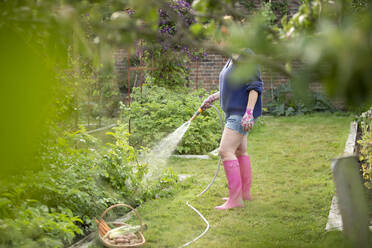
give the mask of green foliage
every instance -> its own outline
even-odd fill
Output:
[[[217,148],[221,137],[221,127],[220,120],[218,115],[214,109],[210,108],[205,112],[198,116],[191,124],[188,130],[181,141],[176,150],[177,153],[182,154],[203,154],[211,151]],[[224,112],[219,108],[219,109],[223,119]],[[216,107],[219,107],[217,102],[215,103]]]
[[[361,161],[362,167],[363,177],[365,181],[365,185],[367,188],[372,189],[372,108],[367,111],[361,114],[358,119],[358,123],[361,130],[361,138],[357,141],[360,147],[359,154],[360,152],[359,159]]]
[[[146,73],[146,83],[162,87],[167,87],[169,88],[183,86],[187,86],[189,83],[187,79],[189,72],[187,65],[191,60],[184,54],[176,53],[173,51],[163,51],[163,48],[152,48],[151,52],[147,51],[145,53],[145,60],[147,65],[152,65],[152,59],[154,59],[154,67],[158,69]]]
[[[275,22],[277,18],[274,12],[272,6],[273,8],[271,1],[269,2],[264,3],[260,10],[260,14],[261,14],[266,25],[273,25]]]
[[[299,8],[298,12],[296,13],[288,20],[287,16],[283,16],[281,22],[282,28],[278,30],[282,36],[282,38],[296,35],[296,34],[300,35],[304,31],[308,32],[309,31],[314,31],[315,25],[315,20],[319,18],[322,4],[320,0],[314,1],[307,1],[302,4]]]
[[[353,11],[358,12],[358,11],[362,11],[368,8],[369,4],[368,6],[369,1],[367,0],[352,0],[351,6],[352,6]]]
[[[41,171],[33,171],[6,181],[1,181],[0,200],[0,245],[15,247],[63,247],[70,242],[77,236],[95,229],[92,219],[102,213],[104,209],[118,202],[126,202],[135,207],[146,200],[156,197],[169,195],[173,186],[178,180],[170,169],[161,174],[158,180],[144,184],[143,179],[147,166],[137,161],[138,151],[128,144],[128,133],[126,125],[119,123],[111,134],[115,139],[115,143],[103,147],[97,139],[86,133],[84,129],[71,133],[66,132],[64,136],[60,137],[54,142],[50,140],[44,144],[44,149],[36,160],[43,165]]]
[[[2,141],[0,145],[1,156],[0,167],[2,177],[32,169],[41,169],[38,163],[32,164],[34,154],[40,147],[41,141],[50,138],[50,135],[60,135],[61,130],[71,130],[73,125],[72,114],[77,118],[86,105],[91,104],[88,100],[87,94],[94,82],[92,78],[93,66],[92,58],[87,59],[92,53],[91,43],[87,42],[86,34],[81,27],[77,12],[81,6],[75,8],[58,2],[25,0],[27,1],[1,1],[0,20],[0,44],[2,76],[1,114],[4,119],[11,120],[2,123],[1,130]],[[108,112],[114,112],[115,106],[105,106]],[[110,92],[115,94],[115,90]]]
[[[176,174],[171,168],[168,168],[163,171],[162,170],[162,174],[157,183],[153,186],[152,190],[148,191],[146,194],[148,198],[147,199],[157,198],[170,196],[173,194],[173,190],[174,185],[178,182],[178,178]]]
[[[130,144],[136,147],[144,146],[151,147],[158,141],[173,131],[185,122],[189,120],[201,105],[202,101],[208,95],[206,91],[202,90],[194,91],[187,89],[170,90],[165,88],[154,86],[144,86],[142,96],[139,88],[135,88],[132,95],[134,100],[130,107],[124,109],[125,118],[130,119],[131,127],[131,135],[129,136]],[[214,110],[210,109],[199,116],[192,122],[189,129],[176,150],[177,153],[184,154],[200,154],[211,151],[217,147],[220,137],[221,130],[218,116]]]
[[[82,230],[77,225],[77,223],[84,223],[79,217],[73,215],[70,209],[65,209],[60,207],[57,209],[51,209],[35,200],[26,200],[17,210],[15,218],[8,218],[0,219],[0,244],[11,247],[61,247],[65,244],[71,243],[76,234],[82,234]]]
[[[245,64],[257,63],[276,71],[282,73],[292,80],[297,89],[293,92],[301,97],[300,93],[305,91],[311,82],[319,82],[325,86],[324,88],[328,96],[345,100],[346,105],[355,106],[371,103],[372,89],[369,78],[371,78],[371,71],[369,67],[371,58],[370,33],[372,22],[372,15],[368,5],[363,3],[356,12],[356,1],[328,1],[315,0],[311,1],[304,1],[296,14],[289,18],[285,16],[282,20],[282,26],[276,26],[270,27],[267,23],[267,19],[258,14],[249,16],[243,24],[237,22],[229,26],[229,34],[226,38],[226,44],[225,51],[238,53],[242,49],[249,46],[257,55],[247,56]],[[226,1],[220,5],[204,9],[201,13],[206,16],[211,15],[224,4],[229,5]],[[294,62],[300,62],[301,67],[294,71],[289,65]],[[214,23],[223,18],[214,16]]]
[[[44,148],[37,161],[43,165],[41,171],[33,171],[25,174],[15,180],[6,181],[1,189],[1,196],[10,201],[7,205],[3,205],[0,218],[3,223],[4,230],[13,229],[15,233],[7,231],[0,243],[11,247],[24,245],[24,247],[61,247],[70,243],[77,234],[82,234],[94,227],[90,225],[92,217],[97,215],[109,205],[119,201],[119,195],[110,193],[103,184],[99,183],[98,173],[101,169],[96,165],[100,156],[93,146],[96,140],[82,132],[68,133],[63,137],[59,137],[57,142],[44,143]],[[19,232],[22,230],[29,230],[29,232]],[[46,244],[50,242],[55,245]]]
[[[254,1],[248,0],[240,0],[239,2],[242,6],[249,11],[251,11],[255,8],[255,4]]]
[[[132,135],[128,136],[125,125],[121,124],[111,135],[117,140],[108,151],[92,137],[81,131],[63,134],[62,130],[70,130],[71,124],[68,119],[72,113],[93,112],[82,117],[95,117],[103,115],[114,115],[117,107],[118,93],[112,73],[106,66],[112,62],[111,49],[134,44],[139,38],[152,41],[158,37],[159,17],[159,8],[166,8],[167,1],[130,0],[99,1],[51,1],[41,0],[7,1],[3,0],[0,12],[0,44],[2,77],[1,114],[4,120],[1,125],[1,141],[0,233],[0,245],[14,247],[61,247],[72,241],[73,237],[92,229],[91,218],[113,203],[124,200],[136,205],[149,198],[170,194],[169,187],[177,181],[172,171],[164,171],[165,175],[152,185],[143,185],[142,181],[147,166],[137,161],[137,151],[131,146],[152,145],[191,117],[207,94],[201,91],[192,93],[175,87],[187,85],[186,62],[182,56],[173,56],[169,63],[159,59],[157,65],[160,71],[147,74],[149,84],[165,86],[174,90],[157,87],[145,87],[143,97],[136,88],[132,106],[125,111],[125,118],[130,117],[131,121]],[[292,77],[295,84],[306,86],[314,80],[323,83],[329,95],[340,96],[350,104],[370,103],[372,92],[371,83],[371,43],[372,17],[367,1],[304,1],[297,14],[290,18],[283,18],[282,27],[272,27],[275,9],[284,7],[266,4],[261,14],[248,18],[240,16],[235,9],[236,0],[215,1],[211,0],[193,1],[198,19],[190,29],[180,24],[177,18],[171,20],[177,27],[177,34],[172,41],[208,48],[227,54],[249,46],[258,55],[247,58],[250,62],[259,63]],[[199,116],[191,125],[182,142],[177,149],[177,153],[202,153],[214,149],[218,144],[220,129],[217,114],[211,109]],[[324,99],[316,95],[311,108],[289,97],[281,98],[286,93],[279,93],[276,113],[288,115],[323,110],[329,107]],[[231,21],[246,19],[245,25],[236,23],[229,28],[231,47],[221,50],[203,38],[217,34],[224,15],[232,15]],[[370,147],[370,132],[366,130],[367,136],[360,141],[363,146],[363,161],[369,161]],[[284,65],[299,60],[303,66],[303,71],[293,71]],[[131,19],[123,9],[133,7],[136,12]],[[370,178],[370,166],[364,164],[364,176]],[[156,56],[168,56],[173,52],[158,51]],[[33,155],[40,150],[37,159]]]
[[[59,123],[62,120],[69,120],[64,128],[67,129],[73,127],[77,128],[76,124],[83,122],[87,122],[91,123],[93,119],[100,119],[104,117],[109,117],[111,118],[117,116],[119,108],[119,88],[117,82],[117,76],[112,67],[109,65],[104,66],[102,65],[95,67],[92,61],[82,56],[73,56],[69,53],[69,66],[59,73],[59,91],[67,91],[64,97],[57,98],[56,107],[64,118],[65,119],[59,118]],[[59,109],[63,107],[66,109]]]
[[[76,224],[78,222],[82,222],[77,216],[70,216],[65,213],[57,212],[49,212],[48,207],[44,205],[40,205],[37,207],[20,207],[18,210],[16,219],[0,219],[1,226],[0,229],[1,236],[0,243],[6,247],[63,247],[64,244],[70,243],[76,234],[82,234],[82,232]],[[67,211],[66,212],[71,213],[71,211]]]
[[[344,99],[348,106],[357,106],[371,103],[371,85],[368,79],[371,72],[368,68],[371,51],[371,46],[367,45],[372,23],[372,16],[366,5],[356,11],[356,7],[350,3],[356,1],[340,1],[332,3],[316,0],[314,1],[305,1],[298,11],[288,22],[283,18],[283,27],[279,32],[282,42],[283,47],[289,54],[288,58],[291,62],[294,59],[299,60],[303,63],[301,71],[288,70],[293,73],[293,77],[298,88],[302,87],[302,89],[308,87],[309,82],[318,81],[324,84],[326,91],[330,97],[338,97]]]
[[[290,83],[285,83],[274,89],[275,90],[264,92],[268,95],[271,94],[272,100],[266,105],[269,113],[278,116],[288,116],[300,114],[305,114],[313,112],[317,112],[326,111],[335,112],[337,110],[327,98],[320,93],[316,92],[312,92],[305,102],[302,98],[296,97],[293,93],[293,91]]]
[[[2,138],[0,142],[0,178],[15,173],[32,168],[38,167],[38,165],[28,163],[29,166],[25,166],[31,159],[38,146],[41,137],[46,126],[46,120],[54,116],[55,109],[52,107],[53,85],[55,85],[55,76],[52,70],[46,66],[45,58],[32,48],[35,42],[25,43],[13,29],[6,29],[0,25],[0,52],[2,55],[0,61],[1,75],[2,73],[1,82],[2,87],[0,95],[0,114],[5,121],[1,122],[0,127],[0,134]]]
[[[129,145],[128,138],[129,134],[126,126],[118,122],[118,126],[113,128],[116,132],[108,132],[107,135],[112,135],[115,139],[115,144],[109,144],[109,150],[103,157],[102,161],[100,162],[103,170],[100,176],[110,183],[113,189],[127,197],[130,197],[139,199],[138,195],[137,195],[141,188],[141,182],[146,171],[146,166],[140,163],[137,159],[139,151],[135,150],[132,146]]]
[[[91,114],[93,118],[100,118],[104,116],[109,117],[114,117],[118,115],[119,109],[119,105],[120,93],[117,81],[118,80],[117,75],[112,66],[102,66],[95,73],[95,79],[93,87],[90,88],[88,93],[85,95],[85,99],[84,103],[86,106],[87,111],[84,112]],[[93,103],[93,108],[89,105]],[[86,96],[90,93],[90,97]]]
[[[271,3],[271,9],[275,12],[273,13],[277,13],[278,17],[278,19],[280,19],[284,16],[289,14],[288,0],[280,0],[278,1],[270,1]]]

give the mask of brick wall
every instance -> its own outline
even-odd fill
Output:
[[[208,90],[218,90],[219,84],[219,74],[221,70],[227,61],[228,58],[226,58],[220,55],[212,54],[208,54],[204,59],[198,62],[193,62],[191,66],[190,80],[194,82],[193,88],[204,88]],[[288,78],[284,75],[280,73],[272,71],[268,68],[261,66],[261,76],[264,83],[264,87],[265,93],[263,99],[263,103],[265,104],[271,101],[271,94],[272,90],[276,88],[282,84],[287,82]],[[310,89],[315,92],[324,92],[324,86],[317,82],[310,83]],[[335,106],[341,109],[345,109],[345,105],[340,99],[332,100],[332,101]],[[297,70],[301,68],[301,63],[297,62],[292,65],[293,70]]]
[[[115,63],[115,68],[117,72],[121,72],[125,70],[127,70],[127,55],[128,57],[127,49],[119,49],[114,52],[113,56]]]
[[[219,74],[221,70],[227,61],[228,58],[224,57],[220,55],[213,54],[209,54],[202,60],[197,62],[193,62],[190,68],[190,80],[194,82],[193,88],[204,88],[210,90],[214,89],[218,89]],[[261,66],[261,72],[262,80],[266,83],[270,83],[267,85],[265,84],[265,88],[268,87],[268,89],[275,88],[288,80],[285,76],[279,73],[273,72],[268,69]]]
[[[204,88],[209,90],[212,89],[218,89],[219,75],[220,71],[226,63],[227,58],[217,54],[208,54],[205,58],[200,61],[194,62],[192,63],[190,73],[190,80],[195,83],[193,86],[195,88]]]

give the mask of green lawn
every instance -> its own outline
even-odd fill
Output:
[[[140,214],[149,228],[144,234],[147,240],[147,247],[178,247],[200,234],[204,230],[205,225],[198,215],[185,205],[187,200],[206,217],[211,226],[207,234],[190,247],[340,247],[343,241],[340,232],[324,233],[334,188],[330,168],[331,159],[342,154],[352,118],[345,116],[339,116],[328,114],[316,114],[303,116],[277,118],[273,117],[262,117],[264,125],[257,125],[248,138],[248,152],[251,156],[253,177],[252,188],[252,194],[253,200],[247,203],[244,209],[236,209],[225,211],[214,210],[214,206],[222,204],[221,197],[227,196],[226,179],[222,168],[214,184],[208,192],[199,198],[195,199],[196,195],[206,187],[215,172],[218,160],[200,160],[170,159],[168,164],[172,167],[176,173],[189,174],[193,175],[174,189],[174,194],[167,198],[152,200],[138,208]]]

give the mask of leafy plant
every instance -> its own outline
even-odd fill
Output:
[[[289,14],[288,0],[281,0],[277,1],[270,1],[271,5],[271,8],[278,16],[279,21],[282,17]]]
[[[114,131],[107,133],[115,138],[115,142],[104,146],[95,138],[87,133],[84,128],[73,133],[67,132],[56,140],[44,144],[44,149],[36,159],[42,164],[42,170],[26,172],[16,178],[12,178],[8,181],[0,181],[0,246],[19,247],[63,247],[72,242],[76,236],[82,235],[95,229],[92,219],[100,214],[106,208],[116,203],[125,201],[135,207],[150,198],[167,196],[172,193],[172,189],[178,179],[170,168],[160,174],[159,179],[143,185],[143,179],[147,166],[136,161],[139,151],[128,144],[128,131],[126,125],[119,123]]]
[[[36,200],[27,199],[18,206],[11,204],[12,193],[3,193],[1,199],[7,199],[12,208],[5,216],[3,211],[0,220],[0,244],[11,247],[62,247],[66,244],[70,244],[76,234],[83,234],[82,230],[77,223],[83,224],[83,222],[78,216],[74,215],[70,209],[61,207],[55,208],[51,208],[42,204]]]
[[[260,12],[266,25],[273,25],[275,22],[277,18],[273,10],[273,7],[271,1],[263,4],[262,9],[261,7]]]
[[[304,114],[312,112],[316,112],[327,111],[333,112],[338,111],[327,98],[320,93],[316,92],[312,92],[306,101],[298,98],[293,95],[293,91],[290,83],[288,82],[279,86],[271,92],[265,92],[265,94],[272,94],[272,100],[267,105],[268,113],[278,116],[289,116],[299,114]]]
[[[134,100],[130,107],[123,107],[124,112],[123,116],[128,122],[130,119],[131,131],[129,138],[130,144],[137,147],[145,146],[150,147],[154,145],[168,134],[172,132],[182,124],[190,119],[201,104],[203,99],[209,94],[204,90],[192,91],[189,89],[180,88],[177,90],[170,90],[165,88],[154,86],[144,86],[142,96],[139,89],[134,89],[133,96]],[[217,147],[220,137],[221,130],[218,114],[212,109],[204,112],[192,122],[189,129],[175,151],[180,154],[200,154],[211,151]]]
[[[189,68],[186,67],[190,60],[185,54],[177,53],[173,51],[165,51],[161,48],[152,48],[151,52],[147,51],[145,52],[146,58],[146,64],[151,65],[153,58],[154,60],[154,65],[157,69],[150,72],[146,72],[146,78],[145,80],[147,84],[171,88],[182,86],[186,86],[189,84],[188,80]]]
[[[128,137],[129,135],[127,127],[119,122],[118,121],[118,126],[113,128],[116,132],[108,132],[107,135],[112,135],[115,139],[115,144],[109,144],[109,149],[106,154],[103,155],[103,160],[100,162],[102,169],[100,176],[110,183],[113,189],[121,193],[125,197],[137,200],[141,197],[138,196],[141,186],[141,182],[146,171],[146,166],[140,163],[137,158],[139,151],[130,146]]]

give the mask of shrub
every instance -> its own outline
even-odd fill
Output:
[[[183,54],[179,54],[172,51],[164,51],[160,48],[152,48],[151,53],[147,52],[145,53],[146,57],[146,63],[151,65],[152,61],[150,60],[154,59],[154,66],[157,70],[146,72],[146,83],[162,87],[166,87],[170,88],[174,87],[185,86],[189,84],[187,78],[189,71],[187,64],[189,63],[189,59]]]
[[[142,147],[140,146],[150,147],[154,145],[168,134],[172,132],[178,127],[190,119],[200,106],[204,98],[208,97],[208,93],[204,90],[192,91],[188,89],[179,88],[178,90],[170,90],[165,88],[154,86],[144,86],[142,96],[138,88],[133,90],[133,102],[130,107],[124,107],[124,115],[131,124],[131,134],[129,137],[130,144],[136,147]],[[200,154],[208,152],[216,148],[220,138],[221,129],[218,114],[212,109],[204,112],[194,120],[175,151],[180,154]]]
[[[76,234],[82,234],[81,230],[76,223],[84,223],[79,217],[73,215],[72,211],[64,208],[52,209],[34,200],[27,200],[17,209],[15,218],[8,218],[0,219],[0,244],[10,247],[62,247],[66,244],[71,243]]]
[[[268,113],[272,114],[276,116],[289,116],[293,115],[304,114],[314,112],[328,111],[333,112],[337,111],[337,110],[328,99],[321,94],[316,92],[312,92],[308,102],[306,102],[298,98],[294,97],[292,88],[289,82],[279,86],[271,92],[266,90],[266,94],[272,94],[272,101],[267,104]]]

